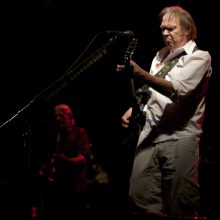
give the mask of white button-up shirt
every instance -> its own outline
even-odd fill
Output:
[[[155,138],[154,142],[159,142],[169,140],[178,139],[184,136],[192,135],[199,136],[202,132],[202,126],[205,110],[205,97],[208,81],[212,71],[211,64],[211,56],[207,51],[199,50],[193,51],[197,44],[191,40],[183,47],[170,54],[162,61],[162,59],[168,51],[168,48],[164,48],[159,51],[154,58],[149,72],[154,75],[170,60],[185,50],[186,54],[180,57],[176,65],[166,74],[165,79],[170,81],[173,85],[176,99],[172,99],[169,97],[163,95],[152,88],[149,88],[149,99],[144,108],[146,115],[146,122],[139,138],[139,145],[155,125],[159,128],[159,135]]]

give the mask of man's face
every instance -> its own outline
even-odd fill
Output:
[[[163,16],[160,27],[162,31],[162,36],[165,43],[169,48],[172,51],[183,46],[184,46],[185,42],[186,44],[188,40],[188,33],[181,28],[180,21],[178,17],[170,14],[171,13],[168,13]]]

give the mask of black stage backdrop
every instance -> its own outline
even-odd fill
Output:
[[[93,152],[111,178],[117,182],[119,178],[124,178],[122,174],[133,152],[121,145],[124,139],[124,133],[120,126],[120,117],[130,101],[128,81],[114,72],[115,66],[119,60],[123,59],[123,54],[130,37],[125,34],[112,42],[112,35],[106,33],[107,29],[121,31],[132,30],[138,40],[138,45],[135,52],[134,57],[140,64],[148,69],[152,58],[158,49],[163,45],[160,35],[158,16],[159,11],[165,6],[178,4],[189,10],[194,17],[198,28],[198,47],[209,51],[213,60],[213,72],[207,97],[207,107],[203,139],[201,149],[202,168],[203,200],[213,201],[216,196],[217,184],[214,180],[217,176],[216,167],[219,161],[218,133],[219,115],[217,106],[218,94],[217,87],[219,80],[219,40],[216,33],[216,13],[217,3],[211,1],[207,2],[201,2],[190,0],[174,1],[170,0],[124,2],[114,1],[103,2],[89,1],[91,2],[64,0],[42,0],[35,3],[27,3],[19,1],[9,1],[2,4],[4,10],[1,29],[1,82],[0,91],[1,109],[0,120],[1,128],[0,132],[1,142],[0,166],[1,208],[7,212],[16,213],[26,205],[25,193],[29,197],[28,191],[29,183],[27,179],[33,174],[43,156],[46,152],[46,142],[52,107],[55,103],[66,102],[72,106],[78,123],[87,129],[93,145]],[[216,205],[203,202],[204,214],[214,211]],[[115,198],[120,190],[116,189]],[[80,56],[81,60],[74,65]],[[85,49],[91,44],[90,50]],[[205,179],[211,180],[210,185]],[[63,77],[67,73],[69,77]],[[71,66],[75,66],[69,70]]]

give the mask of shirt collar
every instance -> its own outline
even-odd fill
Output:
[[[165,47],[160,50],[157,55],[157,60],[161,60],[163,56],[164,57],[168,52],[169,53],[166,58],[164,61],[165,62],[170,60],[174,57],[178,55],[182,52],[185,51],[187,55],[188,54],[192,54],[194,49],[196,46],[196,45],[195,41],[191,40],[190,41],[186,43],[183,47],[176,49],[174,52],[170,53],[169,52],[169,51],[168,47]]]
[[[191,40],[185,44],[183,48],[187,54],[192,54],[194,50],[194,49],[196,46],[196,45],[195,41]]]

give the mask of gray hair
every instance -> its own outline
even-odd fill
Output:
[[[197,37],[197,29],[194,21],[190,13],[181,7],[179,6],[171,6],[163,8],[159,15],[160,21],[161,21],[164,15],[168,13],[175,17],[178,17],[180,20],[180,24],[183,30],[187,31],[189,34],[189,40],[195,40]]]

